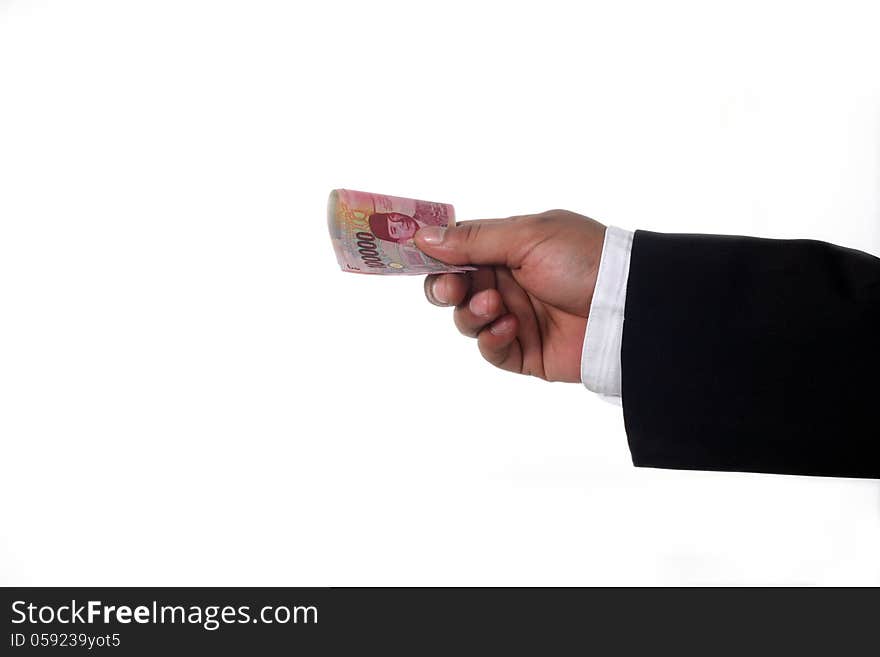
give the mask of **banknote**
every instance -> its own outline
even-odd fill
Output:
[[[448,265],[426,255],[415,246],[413,237],[419,228],[432,225],[446,227],[454,225],[454,208],[448,204],[341,189],[331,191],[328,203],[328,224],[331,238],[338,262],[343,271],[355,273],[390,275],[410,275],[472,271],[473,267]]]

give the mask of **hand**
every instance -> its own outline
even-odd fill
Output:
[[[579,382],[581,352],[604,240],[605,226],[589,218],[563,210],[553,210],[541,214],[490,220],[463,222],[451,228],[425,227],[414,236],[417,247],[428,255],[449,264],[478,266],[478,270],[467,274],[443,274],[426,277],[425,295],[434,305],[455,306],[454,321],[460,332],[476,339],[482,356],[492,364],[506,370],[540,377],[549,381]]]

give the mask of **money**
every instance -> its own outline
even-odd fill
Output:
[[[413,237],[419,228],[432,225],[445,227],[454,226],[454,208],[447,204],[341,189],[331,191],[328,203],[328,227],[338,263],[343,271],[354,273],[389,275],[413,275],[473,271],[474,267],[449,265],[425,255],[414,244]]]

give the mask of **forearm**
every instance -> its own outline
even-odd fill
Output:
[[[635,234],[627,287],[621,359],[624,416],[634,463],[641,466],[844,476],[880,477],[880,431],[876,422],[880,388],[880,260],[866,254],[818,242],[693,235],[666,235],[639,231]]]

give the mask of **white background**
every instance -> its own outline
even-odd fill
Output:
[[[626,228],[817,238],[880,253],[880,51],[874,3],[400,2],[0,1],[0,584],[183,585],[880,584],[880,483],[872,481],[633,469],[619,411],[577,385],[549,384],[493,370],[452,326],[451,313],[424,302],[420,278],[386,279],[342,274],[336,265],[325,226],[325,202],[330,188],[343,187],[452,202],[461,218],[507,216],[562,206]]]

